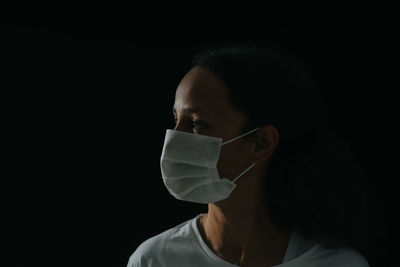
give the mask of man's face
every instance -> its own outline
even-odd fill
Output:
[[[222,138],[224,142],[240,135],[242,125],[245,119],[244,115],[233,106],[229,98],[227,85],[218,77],[212,74],[206,69],[202,67],[194,67],[183,78],[177,88],[173,110],[176,121],[176,125],[174,130]],[[222,146],[218,167],[221,178],[225,178],[232,180],[251,164],[248,156],[252,147],[250,140],[242,138]]]

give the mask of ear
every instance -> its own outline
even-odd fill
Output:
[[[279,133],[276,127],[272,125],[266,125],[261,128],[257,133],[252,155],[254,163],[258,163],[270,158],[270,157],[278,144],[279,140]]]

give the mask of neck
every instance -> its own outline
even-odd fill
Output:
[[[281,264],[286,250],[290,235],[290,231],[283,231],[276,228],[271,222],[269,218],[266,200],[264,191],[259,188],[265,188],[265,184],[255,181],[252,185],[248,182],[238,185],[229,198],[225,200],[209,204],[208,209],[208,213],[199,220],[199,228],[204,240],[210,248],[218,255],[228,261],[235,263],[240,262],[242,267],[245,263],[259,261],[265,263],[270,262],[272,266],[274,264]],[[251,181],[249,177],[243,177],[244,180]],[[249,264],[255,267],[256,264]]]

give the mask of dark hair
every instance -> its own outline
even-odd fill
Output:
[[[271,220],[279,229],[296,229],[304,238],[321,237],[328,247],[349,246],[365,253],[371,216],[371,211],[368,199],[370,192],[364,171],[353,157],[347,145],[327,125],[325,119],[325,108],[322,96],[304,69],[294,61],[286,58],[275,48],[249,44],[239,45],[223,45],[203,50],[194,56],[191,67],[202,66],[222,79],[228,86],[231,100],[235,107],[248,117],[242,131],[244,132],[262,125],[274,125],[280,133],[280,140],[271,159],[267,183],[268,194],[267,198]]]

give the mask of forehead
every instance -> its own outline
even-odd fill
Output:
[[[188,108],[193,108],[201,110],[209,115],[216,114],[219,112],[226,112],[233,109],[229,99],[228,88],[222,79],[211,73],[206,68],[200,67],[194,67],[186,74],[179,84],[176,91],[174,108],[178,111]]]

